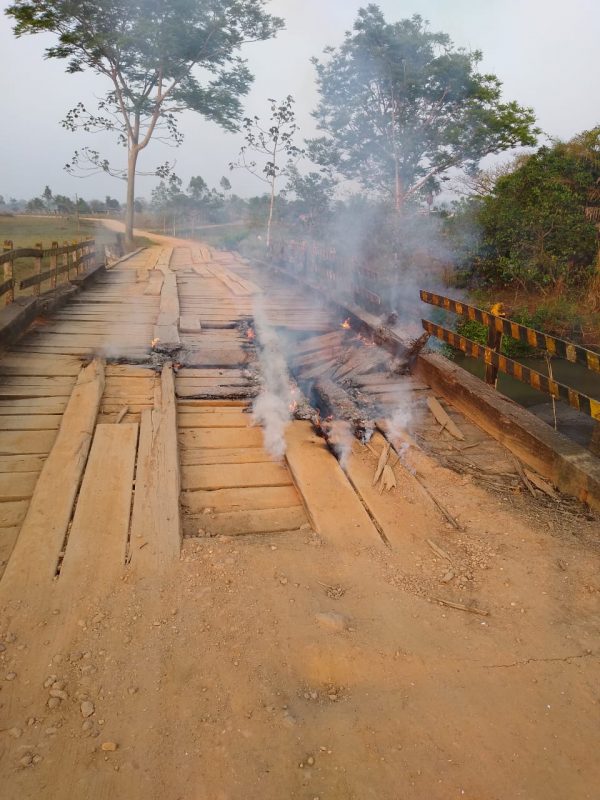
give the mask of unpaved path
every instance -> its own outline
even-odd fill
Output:
[[[579,510],[506,494],[491,494],[414,447],[409,458],[433,494],[457,517],[463,530],[451,528],[406,470],[396,469],[397,489],[381,496],[369,486],[383,440],[376,435],[372,451],[355,442],[348,467],[353,486],[308,423],[296,422],[288,430],[288,463],[310,521],[286,532],[184,539],[180,560],[135,558],[154,547],[153,530],[133,542],[131,566],[116,570],[114,533],[129,513],[122,481],[130,481],[130,429],[123,428],[116,451],[108,441],[87,464],[99,488],[96,508],[84,477],[61,578],[21,592],[17,584],[0,584],[2,646],[0,650],[0,777],[3,798],[145,798],[223,800],[300,798],[304,800],[390,799],[554,800],[596,798],[600,775],[595,749],[600,729],[598,712],[599,534],[597,521]],[[122,425],[136,427],[150,411],[163,420],[166,388],[145,367],[109,366],[98,423],[113,427],[120,407],[130,406]],[[123,268],[79,314],[88,314],[89,337],[117,338],[110,324],[96,328],[94,305],[119,302],[132,269],[135,286],[145,285],[149,254]],[[69,358],[62,350],[77,347],[68,328],[40,335],[37,357]],[[134,325],[146,335],[158,312],[154,299]],[[475,605],[485,616],[437,604],[438,597]],[[70,544],[88,542],[77,569],[68,566]],[[216,450],[231,450],[229,436],[245,437],[243,423],[235,423]],[[201,416],[203,400],[176,417],[182,444],[182,416]],[[377,519],[392,546],[386,548],[371,519]],[[195,465],[182,461],[184,512],[187,471]],[[154,490],[162,497],[169,470]],[[106,462],[99,457],[108,451],[121,455]],[[5,362],[14,369],[20,349]],[[206,528],[217,517],[208,506]],[[451,569],[457,581],[444,582]],[[143,346],[134,336],[133,352]]]

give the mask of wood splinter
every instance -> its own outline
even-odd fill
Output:
[[[474,606],[469,606],[435,597],[431,597],[430,600],[438,603],[444,606],[450,607],[459,610],[483,616],[489,616],[489,611],[478,608]]]
[[[115,424],[120,424],[129,411],[129,406],[125,406],[120,409],[120,410],[115,421]]]

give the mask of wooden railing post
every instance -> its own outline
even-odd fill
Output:
[[[11,259],[3,264],[3,269],[4,281],[14,280],[14,261]],[[14,285],[6,294],[6,306],[14,301]],[[4,240],[3,252],[8,252],[14,249],[12,240]]]
[[[63,248],[65,251],[62,256],[62,266],[67,268],[67,277],[69,273],[69,248],[70,244],[67,240],[63,240]],[[58,276],[56,274],[55,281],[55,287],[56,285],[56,281]]]
[[[35,258],[35,274],[39,276],[42,272],[42,263],[43,259],[41,254]],[[34,296],[39,296],[41,289],[41,282],[37,282],[33,288],[33,292]],[[41,251],[43,251],[43,242],[39,242],[35,244],[35,247]]]
[[[50,256],[50,267],[52,271],[52,275],[50,279],[51,283],[51,288],[56,288],[57,279],[58,261],[58,256],[55,252],[54,254]],[[58,250],[59,245],[57,241],[53,241],[50,247],[54,250]]]

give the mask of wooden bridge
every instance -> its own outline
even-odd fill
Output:
[[[600,777],[595,751],[599,725],[593,699],[597,678],[598,517],[509,450],[422,373],[398,375],[398,353],[380,345],[354,317],[349,327],[343,310],[273,272],[253,267],[237,256],[177,241],[141,250],[104,271],[64,305],[36,321],[0,359],[0,773],[6,798],[149,797],[249,798],[450,797],[592,797]],[[346,434],[358,420],[349,410],[343,435],[311,412],[286,426],[284,459],[268,451],[264,431],[251,413],[254,398],[271,390],[263,349],[273,361],[280,355],[290,370],[292,406],[314,404],[323,416],[350,406],[375,433],[365,444]],[[274,334],[268,351],[264,331]]]

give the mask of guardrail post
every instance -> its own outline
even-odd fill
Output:
[[[56,253],[50,256],[50,267],[52,271],[52,275],[50,279],[51,283],[51,288],[55,288],[57,280],[58,260],[58,256]],[[51,249],[56,250],[58,249],[59,245],[57,241],[53,241],[51,245]]]
[[[35,258],[35,274],[39,276],[42,272],[42,266],[43,258],[41,254]],[[33,287],[33,292],[34,296],[39,296],[41,289],[41,283],[38,281]],[[43,251],[43,242],[39,242],[35,244],[35,247],[41,251]]]
[[[503,335],[501,331],[498,331],[492,321],[488,328],[487,343],[486,341],[487,347],[496,352],[500,354]],[[488,362],[486,356],[485,378],[485,382],[490,385],[496,387],[498,376],[498,368],[494,365]]]
[[[4,263],[3,268],[4,281],[14,280],[14,262],[12,259]],[[3,252],[8,252],[14,249],[13,242],[12,240],[4,240]],[[14,301],[14,287],[6,293],[6,305],[8,305]]]

